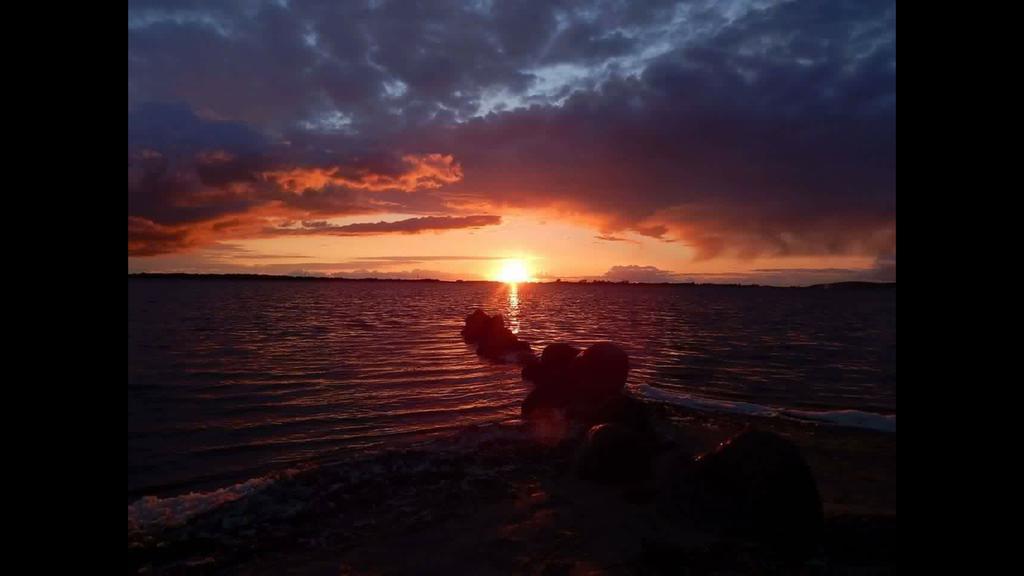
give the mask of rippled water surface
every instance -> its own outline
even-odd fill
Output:
[[[491,364],[478,358],[459,336],[465,315],[477,307],[500,312],[537,353],[549,342],[566,341],[582,346],[605,339],[619,343],[629,352],[633,366],[628,384],[636,393],[673,392],[696,398],[813,411],[853,410],[894,415],[896,407],[895,358],[895,290],[838,291],[732,287],[543,284],[512,286],[489,283],[364,282],[129,279],[128,499],[222,487],[292,465],[332,455],[393,446],[461,427],[516,418],[526,390],[516,366]]]

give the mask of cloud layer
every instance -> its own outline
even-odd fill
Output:
[[[532,210],[590,225],[600,239],[615,241],[627,232],[689,246],[697,258],[854,254],[874,257],[895,270],[895,3],[869,2],[581,2],[387,2],[192,3],[134,2],[129,6],[129,255],[142,256],[188,251],[224,240],[280,234],[366,235],[496,225],[505,209]],[[331,218],[386,214],[417,215],[399,222],[327,223]]]
[[[375,235],[392,233],[415,234],[425,231],[433,231],[466,228],[475,228],[500,224],[501,220],[500,216],[488,215],[475,215],[462,217],[448,216],[432,216],[412,218],[393,222],[359,223],[343,225],[331,225],[324,221],[304,221],[301,226],[280,228],[268,232],[272,234],[306,234],[344,236]]]

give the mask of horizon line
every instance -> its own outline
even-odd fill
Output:
[[[248,273],[215,273],[167,272],[128,272],[128,278],[177,278],[184,277],[196,279],[281,280],[345,281],[352,282],[382,282],[386,281],[407,282],[466,283],[483,283],[506,284],[499,280],[474,279],[468,280],[463,279],[449,280],[434,278],[396,278],[362,277],[358,278],[327,276]],[[739,287],[784,288],[814,288],[847,287],[884,288],[895,287],[896,282],[872,281],[855,280],[805,285],[779,285],[730,282],[641,282],[625,280],[582,279],[574,280],[565,280],[558,278],[554,280],[540,280],[516,283],[517,284],[577,284],[659,286],[716,286]]]

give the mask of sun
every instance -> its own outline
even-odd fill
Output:
[[[502,262],[501,266],[496,275],[496,279],[499,281],[512,284],[524,282],[528,282],[532,280],[530,273],[524,261],[517,259],[509,259]]]

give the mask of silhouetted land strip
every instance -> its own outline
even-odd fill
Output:
[[[400,282],[423,283],[500,283],[499,281],[477,280],[406,279],[369,277],[363,278],[254,274],[167,273],[129,273],[129,279],[173,279],[188,280],[277,281],[340,282]],[[665,286],[759,288],[817,290],[825,289],[846,290],[895,290],[896,282],[864,282],[860,281],[819,284],[807,286],[776,286],[756,284],[678,282],[658,282],[654,283],[598,280],[581,280],[577,281],[561,280],[555,281],[532,282],[538,284],[554,284],[598,286]]]
[[[844,282],[821,284],[812,285],[805,287],[808,289],[822,289],[845,290],[876,290],[895,289],[896,282],[875,282],[853,281]]]

